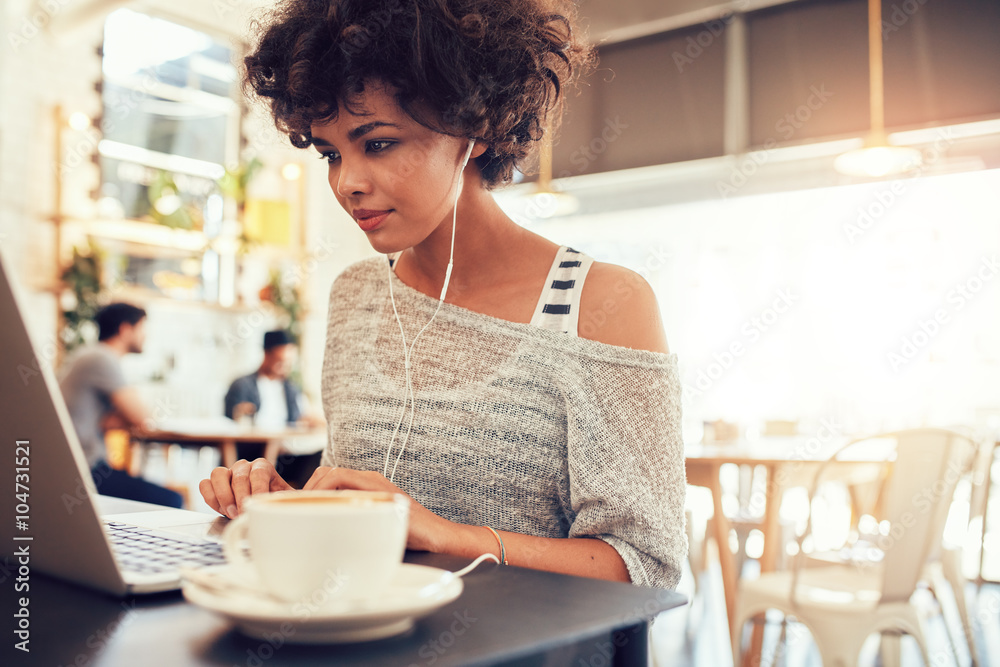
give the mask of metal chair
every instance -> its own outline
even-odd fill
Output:
[[[733,633],[734,664],[740,664],[740,638],[745,621],[769,609],[777,609],[803,623],[811,632],[826,666],[854,666],[865,639],[874,631],[883,634],[886,664],[893,662],[901,633],[915,637],[926,663],[930,664],[922,621],[910,600],[930,558],[939,552],[944,526],[957,481],[966,470],[976,444],[966,435],[942,429],[914,429],[875,436],[880,439],[891,438],[896,442],[894,459],[883,462],[891,467],[882,501],[883,514],[889,522],[890,529],[873,547],[883,556],[876,567],[869,559],[854,566],[802,567],[808,556],[803,544],[812,533],[813,517],[811,510],[805,532],[798,537],[799,552],[790,571],[768,573],[741,584]],[[810,492],[810,508],[827,466],[847,449],[875,438],[865,438],[844,445],[817,471]]]

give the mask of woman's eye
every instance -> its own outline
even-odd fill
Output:
[[[376,153],[382,152],[384,151],[396,142],[387,140],[374,140],[366,142],[366,147],[369,152]],[[340,154],[335,151],[327,151],[319,155],[319,159],[326,160],[329,164],[333,164],[341,158]]]
[[[384,150],[394,143],[394,142],[383,140],[374,140],[368,142],[368,149],[373,152],[380,152]]]

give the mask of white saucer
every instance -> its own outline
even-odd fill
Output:
[[[282,602],[248,588],[245,581],[242,588],[229,590],[217,585],[208,585],[204,575],[209,575],[225,582],[228,566],[201,569],[198,577],[184,578],[182,590],[186,600],[233,620],[242,632],[254,638],[271,640],[277,632],[284,642],[305,644],[358,642],[384,638],[405,632],[413,626],[415,620],[427,615],[457,598],[463,590],[463,581],[449,571],[426,566],[402,563],[386,590],[378,596],[331,603],[318,608],[308,602]]]

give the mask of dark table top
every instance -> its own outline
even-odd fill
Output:
[[[404,635],[366,643],[311,646],[286,644],[277,646],[241,635],[226,619],[186,602],[178,591],[119,599],[33,573],[31,577],[31,654],[13,651],[9,629],[0,655],[13,655],[13,660],[0,660],[1,664],[93,667],[151,665],[276,667],[280,665],[482,665],[512,662],[525,665],[577,664],[579,651],[595,656],[607,654],[613,630],[620,644],[634,637],[645,652],[646,622],[660,612],[684,604],[684,597],[675,592],[545,572],[485,562],[464,577],[465,589],[458,599],[417,622],[414,628]],[[406,562],[456,570],[468,563],[469,559],[423,552],[406,552]],[[2,584],[7,609],[15,608],[10,578]]]

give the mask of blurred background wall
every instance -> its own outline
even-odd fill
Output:
[[[685,386],[686,439],[699,440],[703,420],[727,419],[756,430],[767,419],[810,421],[833,416],[860,430],[957,421],[1000,425],[1000,307],[995,264],[1000,245],[1000,4],[987,0],[885,2],[886,124],[893,140],[922,150],[924,166],[898,177],[868,179],[845,176],[832,168],[836,155],[861,144],[869,125],[864,1],[726,2],[581,2],[590,36],[600,44],[601,67],[570,102],[553,149],[553,188],[572,199],[567,207],[537,189],[531,172],[496,196],[512,216],[541,235],[642,272],[657,292],[672,349],[679,354]],[[289,146],[264,113],[241,97],[235,82],[249,17],[267,2],[7,0],[0,11],[0,250],[27,297],[32,330],[47,361],[57,365],[67,336],[64,316],[78,305],[64,277],[77,252],[101,255],[104,296],[141,302],[151,314],[147,353],[126,359],[128,373],[166,417],[217,414],[230,379],[257,367],[262,332],[290,321],[277,289],[295,297],[302,344],[301,379],[308,395],[318,399],[328,289],[345,266],[374,252],[329,190],[324,164]],[[143,55],[112,59],[104,46],[111,33]],[[141,37],[143,29],[176,36],[165,52]],[[255,159],[259,164],[248,183],[239,183]]]

